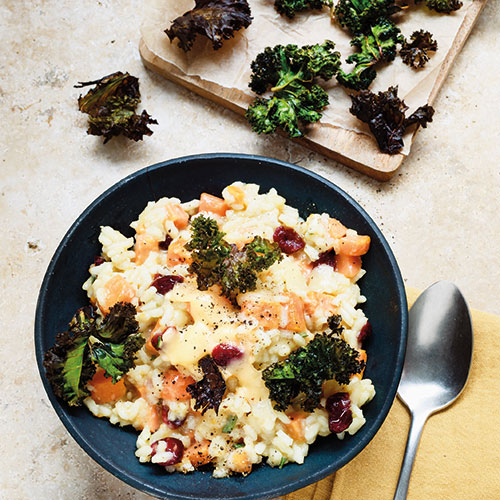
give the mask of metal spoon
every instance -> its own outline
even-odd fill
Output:
[[[468,377],[472,354],[473,337],[471,320],[468,308],[464,298],[459,290],[453,283],[441,281],[432,285],[422,293],[410,310],[408,342],[402,376],[397,394],[410,411],[412,419],[403,462],[394,500],[406,500],[411,472],[422,430],[429,416],[451,404],[462,392]]]

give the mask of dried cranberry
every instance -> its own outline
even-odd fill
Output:
[[[357,338],[360,343],[362,344],[366,338],[370,337],[372,334],[372,326],[369,321],[367,321],[360,331]]]
[[[165,450],[169,457],[165,462],[158,463],[158,465],[164,466],[168,466],[173,465],[179,463],[182,459],[184,448],[182,442],[178,439],[169,437],[151,444],[152,452],[151,456],[156,455],[158,446],[160,442],[166,442],[166,448]]]
[[[351,424],[353,419],[352,415],[350,398],[348,393],[344,392],[340,392],[334,394],[327,399],[326,404],[326,409],[329,415],[329,430],[334,433],[339,433],[345,431]]]
[[[315,267],[322,264],[328,265],[334,268],[336,267],[336,255],[333,249],[320,254],[318,260],[317,260],[312,263],[313,267]]]
[[[170,428],[175,429],[179,428],[185,421],[185,417],[184,419],[169,419],[168,414],[169,414],[169,410],[168,406],[163,405],[162,408],[162,418],[163,422],[167,424]]]
[[[176,283],[181,283],[185,280],[182,276],[170,275],[166,275],[156,274],[153,281],[150,285],[157,289],[157,292],[163,295],[172,290]]]
[[[101,265],[102,264],[107,261],[101,256],[96,256],[94,260],[94,265],[97,266]]]
[[[243,355],[243,353],[238,347],[231,344],[224,343],[220,343],[214,347],[212,353],[212,357],[216,364],[223,367],[227,366],[232,360],[241,358]]]
[[[280,250],[287,254],[292,254],[298,251],[303,249],[305,246],[305,242],[296,231],[292,228],[287,227],[283,226],[278,226],[274,232],[273,237],[274,242],[278,243]]]
[[[164,240],[160,242],[159,243],[159,249],[167,251],[172,241],[173,240],[171,236],[167,234]]]

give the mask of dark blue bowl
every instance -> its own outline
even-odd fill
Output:
[[[72,436],[88,454],[111,473],[136,488],[159,498],[184,499],[241,499],[272,498],[306,486],[325,477],[345,465],[368,444],[382,424],[396,395],[405,352],[407,329],[407,305],[403,282],[396,262],[387,242],[374,222],[355,201],[335,185],[308,170],[280,161],[263,157],[233,154],[207,154],[171,160],[142,169],[114,185],[88,207],[67,232],[49,264],[40,292],[36,311],[35,338],[37,361],[43,384],[54,409]],[[111,425],[107,420],[95,418],[86,408],[71,409],[54,397],[42,366],[43,354],[53,343],[57,332],[64,331],[75,310],[88,302],[81,286],[88,276],[88,268],[100,251],[98,237],[101,225],[109,225],[128,236],[133,235],[129,223],[136,219],[148,201],[174,196],[186,201],[198,197],[203,191],[219,195],[223,187],[237,180],[259,184],[264,192],[273,187],[305,216],[312,212],[327,212],[347,226],[371,237],[371,249],[362,260],[367,273],[360,282],[362,293],[369,299],[363,308],[373,327],[374,334],[367,343],[368,359],[365,376],[373,380],[376,390],[376,397],[363,408],[367,423],[355,434],[340,441],[334,436],[320,438],[312,445],[303,465],[290,464],[281,469],[260,465],[247,477],[213,478],[210,472],[197,472],[186,475],[165,473],[163,469],[150,464],[140,464],[134,455],[137,432]]]

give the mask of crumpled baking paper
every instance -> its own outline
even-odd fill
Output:
[[[197,77],[204,81],[213,82],[229,89],[237,89],[249,95],[254,95],[248,87],[251,72],[250,63],[264,47],[291,43],[299,45],[322,43],[326,38],[335,41],[337,51],[341,52],[344,70],[350,69],[345,62],[346,57],[355,51],[350,45],[351,36],[336,23],[331,20],[328,8],[300,13],[291,20],[276,13],[273,0],[249,0],[253,21],[249,27],[236,32],[235,38],[225,41],[221,49],[214,51],[209,40],[199,35],[190,53],[186,53],[178,47],[176,38],[172,44],[164,32],[174,19],[193,8],[194,0],[149,0],[146,4],[145,20],[141,30],[142,36],[147,45],[156,55],[174,65],[185,75]],[[374,92],[385,90],[390,86],[397,85],[399,89],[399,97],[404,99],[409,108],[408,115],[418,107],[427,103],[441,66],[468,11],[472,4],[472,0],[465,0],[461,9],[449,15],[435,13],[426,8],[423,3],[409,8],[393,17],[406,39],[416,30],[423,29],[431,32],[438,43],[438,49],[423,69],[415,70],[405,65],[399,56],[391,64],[377,64],[377,76],[370,89]],[[349,113],[351,102],[348,91],[334,80],[319,83],[329,91],[330,104],[323,112],[322,124],[334,126],[364,134],[370,134],[368,127]],[[411,140],[408,134],[402,154],[408,154]]]

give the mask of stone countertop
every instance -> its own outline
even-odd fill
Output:
[[[500,211],[497,196],[500,191],[500,94],[498,85],[500,62],[500,2],[489,1],[437,99],[434,123],[418,134],[410,156],[392,180],[382,184],[278,136],[260,137],[252,133],[243,118],[145,70],[138,54],[139,22],[142,2],[135,0],[68,1],[38,0],[27,2],[0,0],[0,108],[2,121],[0,151],[0,205],[3,239],[1,276],[1,306],[3,347],[0,352],[0,422],[4,434],[0,446],[0,499],[142,499],[151,498],[122,483],[91,460],[78,446],[59,422],[42,388],[35,362],[33,342],[34,313],[38,291],[50,258],[72,221],[102,192],[123,177],[149,164],[189,154],[220,151],[261,154],[296,163],[329,178],[359,201],[379,225],[391,245],[407,285],[423,288],[442,278],[456,282],[472,307],[500,314]],[[159,121],[152,136],[137,144],[120,138],[103,146],[102,139],[86,135],[86,117],[77,110],[76,100],[80,92],[72,86],[78,81],[95,79],[121,69],[141,78],[142,105]]]

